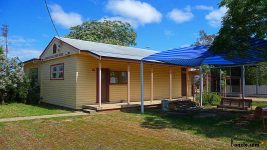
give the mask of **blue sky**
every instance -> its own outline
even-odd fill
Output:
[[[143,48],[149,47],[151,49],[159,51],[191,45],[197,39],[198,31],[203,29],[210,34],[219,32],[221,18],[226,12],[226,8],[218,8],[219,0],[81,0],[77,1],[67,0],[47,0],[51,13],[57,28],[61,36],[67,35],[70,26],[81,24],[82,21],[91,20],[99,20],[106,18],[111,20],[118,19],[122,21],[127,21],[131,23],[137,33],[137,43],[136,47]],[[10,1],[0,1],[0,24],[8,24],[9,28],[9,57],[17,56],[23,61],[34,57],[38,57],[52,38],[56,34],[49,19],[43,0],[14,0]],[[3,39],[1,41],[3,45]]]

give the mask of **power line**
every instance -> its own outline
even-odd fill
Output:
[[[48,1],[44,0],[45,4],[47,10],[51,21],[54,29],[58,37],[60,37],[55,25],[50,13],[50,11],[48,7],[47,2]]]

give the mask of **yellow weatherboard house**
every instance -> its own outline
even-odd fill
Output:
[[[86,105],[97,106],[98,110],[102,108],[104,104],[114,104],[125,103],[130,104],[140,102],[140,60],[145,57],[155,53],[157,51],[107,44],[80,40],[67,38],[54,37],[45,49],[38,59],[32,59],[24,62],[24,67],[26,74],[34,70],[38,73],[38,78],[40,85],[40,91],[41,101],[47,103],[75,109],[80,109]],[[188,67],[176,66],[160,62],[150,61],[144,61],[144,96],[145,102],[153,103],[153,102],[164,99],[175,99],[183,97],[191,96],[191,74]]]

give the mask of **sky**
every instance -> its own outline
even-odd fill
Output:
[[[197,40],[199,30],[204,30],[209,34],[215,34],[219,31],[221,24],[221,19],[228,9],[218,7],[219,0],[75,0],[47,0],[48,6],[60,36],[64,36],[68,34],[71,26],[79,25],[84,21],[108,19],[126,21],[132,25],[137,34],[137,45],[134,47],[142,48],[146,48],[159,51],[189,46]],[[51,22],[43,0],[15,0],[9,1],[0,0],[0,25],[5,24],[9,26],[8,40],[9,48],[8,57],[18,57],[23,61],[33,58],[38,58],[41,53],[56,34]],[[4,41],[1,36],[1,45]]]

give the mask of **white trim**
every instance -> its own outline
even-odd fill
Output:
[[[127,75],[128,79],[127,88],[127,101],[129,105],[130,101],[130,64],[128,64],[127,71],[128,69],[128,74]]]
[[[151,68],[151,88],[150,86],[151,90],[151,94],[150,97],[151,103],[153,103],[154,97],[154,70],[152,65]]]
[[[98,72],[99,78],[98,76],[99,82],[98,80],[99,87],[98,85],[99,90],[98,88],[99,94],[98,92],[99,96],[98,94],[99,101],[98,99],[100,109],[101,107],[102,102],[102,98],[101,95],[102,97],[101,93],[102,95],[101,91],[102,93],[101,89],[101,85],[102,73],[101,64],[101,60],[99,60],[99,67],[98,71],[100,72]]]

